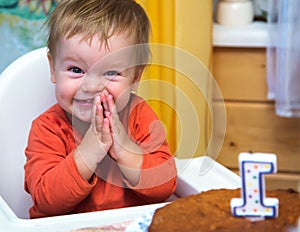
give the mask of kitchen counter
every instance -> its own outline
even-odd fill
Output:
[[[254,47],[267,47],[269,39],[268,24],[264,22],[255,22],[245,25],[233,25],[235,26],[228,25],[222,25],[214,22],[213,29],[213,46],[216,47],[249,47],[247,48]]]

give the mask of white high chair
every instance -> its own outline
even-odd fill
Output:
[[[55,97],[54,86],[50,80],[50,73],[47,59],[46,48],[40,48],[24,55],[13,62],[0,74],[0,168],[0,195],[19,218],[29,218],[28,210],[32,204],[31,196],[24,191],[24,166],[26,159],[24,151],[27,144],[27,138],[31,125],[32,120],[41,113],[55,103]]]

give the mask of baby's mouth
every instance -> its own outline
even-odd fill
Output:
[[[85,110],[92,108],[94,100],[95,99],[92,98],[88,99],[74,99],[74,102],[77,106],[78,107],[82,109],[82,110],[87,109]]]
[[[83,104],[92,104],[94,100],[95,99],[75,99],[76,102]]]

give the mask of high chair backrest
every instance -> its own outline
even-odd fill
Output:
[[[50,80],[50,73],[47,58],[46,48],[40,48],[24,55],[13,62],[0,74],[0,194],[19,218],[29,218],[28,210],[32,204],[31,196],[24,191],[24,166],[26,159],[24,151],[27,144],[27,139],[32,120],[41,113],[55,103],[55,97],[54,86]]]

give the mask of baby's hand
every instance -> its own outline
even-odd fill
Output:
[[[110,131],[109,120],[103,116],[104,109],[101,104],[100,97],[96,96],[94,100],[91,122],[90,128],[88,129],[81,142],[78,146],[77,149],[79,153],[80,157],[85,164],[90,170],[90,171],[94,172],[96,168],[98,163],[107,155],[108,151],[112,145],[112,137]]]
[[[108,94],[106,103],[109,111],[106,115],[110,122],[112,137],[113,141],[109,153],[113,159],[115,159],[119,166],[121,171],[122,171],[123,175],[132,185],[136,185],[139,181],[140,175],[140,170],[142,165],[143,159],[142,151],[136,143],[130,139],[125,130],[119,118],[118,112],[112,96]]]
[[[130,145],[133,143],[128,136],[119,118],[118,112],[112,96],[113,95],[108,95],[104,104],[106,106],[107,106],[108,113],[106,113],[110,122],[111,130],[113,141],[112,145],[109,151],[109,152],[113,159],[117,160],[118,161],[122,158],[122,154],[126,151],[131,151]]]

